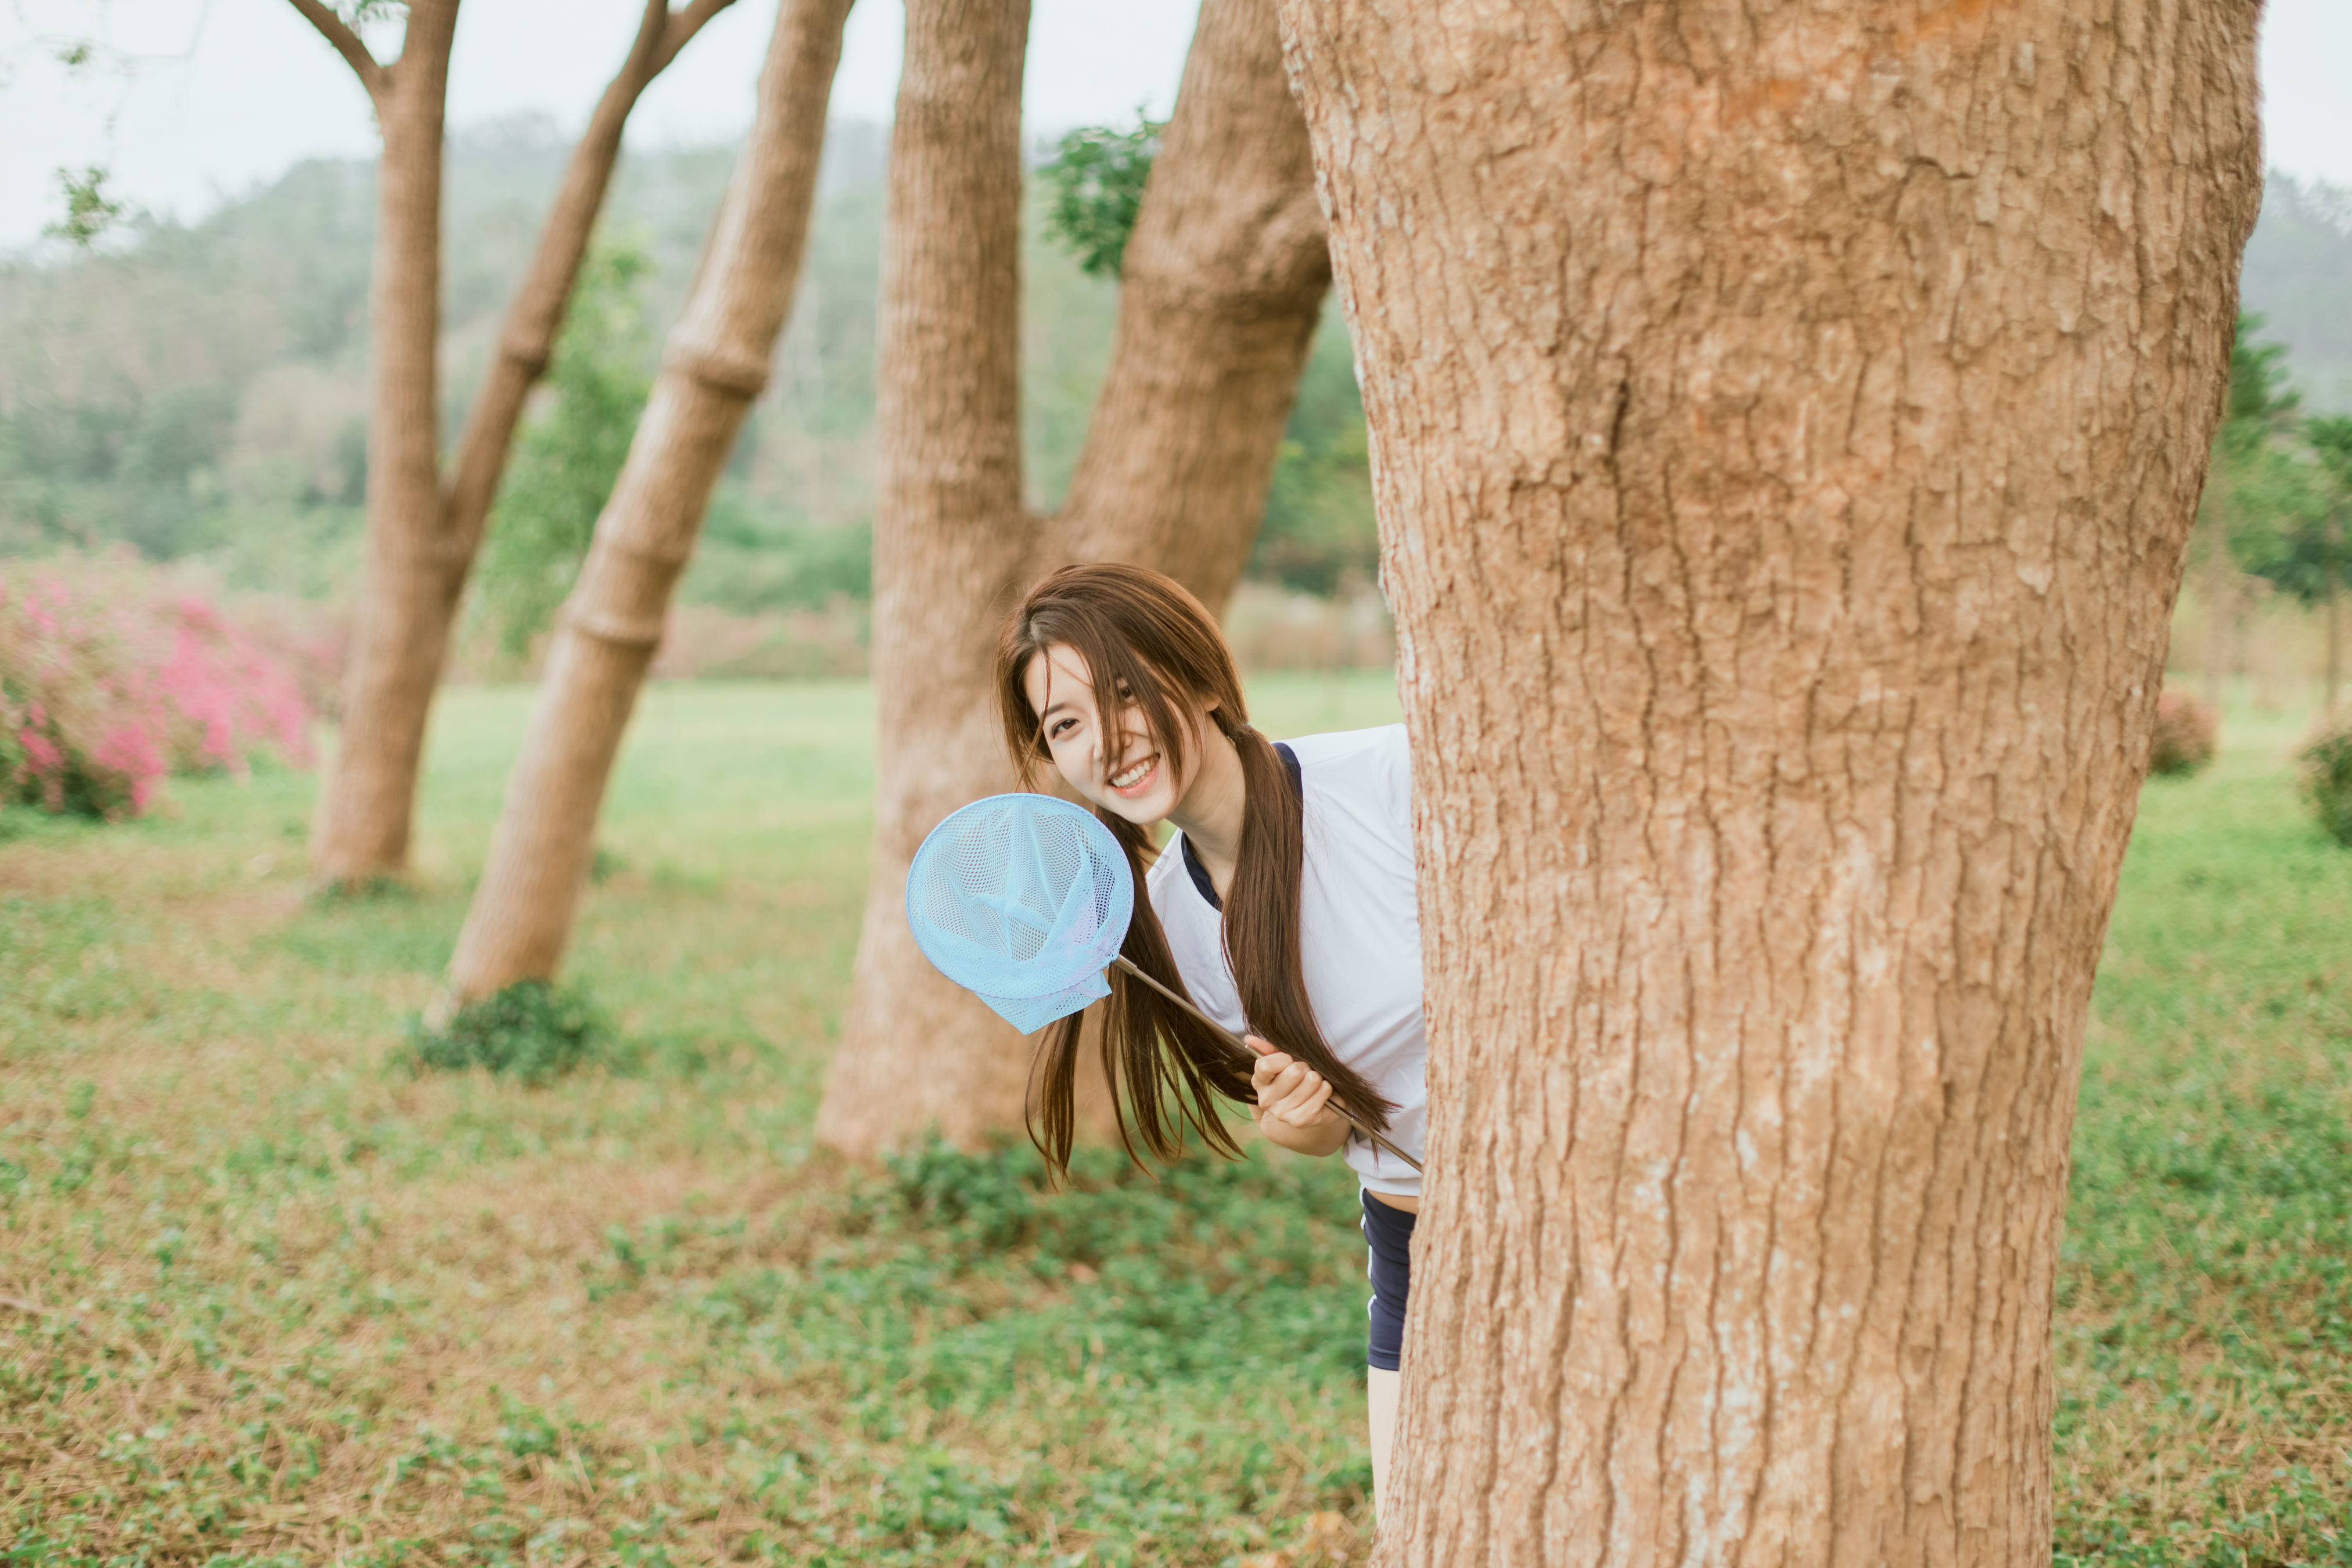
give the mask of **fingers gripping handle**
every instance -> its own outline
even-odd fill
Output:
[[[1165,985],[1121,955],[1113,959],[1117,966],[1179,1006],[1218,1035],[1254,1067],[1255,1056],[1240,1037],[1223,1026],[1187,998]],[[1422,1164],[1340,1106],[1341,1113],[1351,1128],[1381,1150],[1402,1162],[1417,1173],[1423,1170]]]

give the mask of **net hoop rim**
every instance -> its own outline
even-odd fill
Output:
[[[992,996],[1012,1002],[1036,1001],[1064,993],[1084,984],[1084,976],[1042,980],[1016,991],[994,984],[984,994],[959,981],[931,952],[923,935],[927,922],[918,917],[915,901],[921,869],[929,857],[954,843],[958,823],[996,810],[1007,809],[1069,818],[1080,824],[1084,837],[1098,840],[1097,847],[1118,882],[1126,884],[1131,921],[1133,900],[1139,896],[1125,854],[1111,833],[1088,808],[1043,791],[1013,791],[981,797],[946,815],[925,837],[910,861],[902,893],[902,915],[919,949],[943,977],[987,1001]],[[1086,973],[1097,974],[1113,961],[1108,958]]]

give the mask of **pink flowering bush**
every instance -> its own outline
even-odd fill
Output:
[[[0,563],[0,802],[116,818],[148,811],[168,773],[247,773],[256,755],[273,754],[291,766],[309,764],[310,709],[295,673],[193,587],[125,555],[100,559]]]

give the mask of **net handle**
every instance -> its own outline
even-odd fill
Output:
[[[1254,1068],[1257,1056],[1241,1037],[1213,1019],[1189,999],[1159,982],[1121,954],[1113,959],[1116,965],[1188,1013],[1243,1055]],[[1356,1132],[1364,1137],[1378,1149],[1403,1162],[1418,1174],[1423,1171],[1422,1164],[1349,1112],[1335,1096],[1330,1103]]]

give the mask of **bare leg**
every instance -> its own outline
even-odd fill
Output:
[[[1368,1403],[1376,1527],[1382,1515],[1386,1472],[1392,1447],[1401,1392],[1400,1372],[1368,1367]]]

